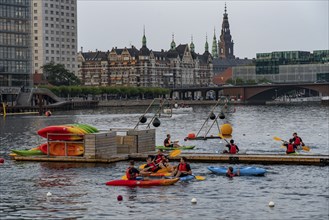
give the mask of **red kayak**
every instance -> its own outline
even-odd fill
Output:
[[[165,179],[147,180],[115,180],[107,182],[106,185],[113,186],[131,186],[129,187],[138,186],[162,186],[171,185],[175,183],[180,179],[178,178],[174,178],[176,179]]]
[[[83,139],[83,135],[87,133],[79,128],[72,126],[61,125],[57,125],[55,126],[49,126],[39,130],[37,132],[39,135],[45,138],[48,136],[49,140],[81,140]]]

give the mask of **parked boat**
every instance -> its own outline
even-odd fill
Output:
[[[163,112],[166,114],[181,114],[193,112],[193,108],[191,107],[178,107],[176,108],[167,108],[163,109]]]

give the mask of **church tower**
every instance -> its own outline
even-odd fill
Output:
[[[226,2],[225,4],[225,10],[224,10],[222,26],[220,38],[218,46],[219,52],[219,58],[226,59],[233,59],[235,58],[233,49],[234,45],[230,31],[229,25],[228,16],[226,8]]]
[[[212,47],[212,54],[213,58],[218,58],[218,48],[217,46],[216,33],[214,28],[214,33]]]

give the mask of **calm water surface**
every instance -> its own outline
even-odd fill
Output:
[[[54,116],[48,118],[35,116],[8,117],[0,120],[0,156],[6,160],[0,167],[0,219],[168,219],[329,219],[329,167],[311,166],[256,165],[267,169],[268,173],[263,177],[238,177],[230,179],[212,174],[205,167],[211,165],[228,165],[221,164],[191,163],[194,174],[205,176],[206,180],[181,183],[166,187],[134,188],[106,186],[104,183],[112,179],[120,178],[127,166],[126,162],[110,164],[87,164],[32,162],[13,162],[7,157],[11,149],[29,149],[46,141],[36,135],[36,130],[47,126],[68,123],[88,123],[100,129],[117,128],[131,128],[135,126],[140,115],[145,109],[104,109],[67,112],[55,112]],[[269,154],[284,154],[284,149],[280,148],[280,143],[273,140],[273,135],[284,139],[289,139],[295,130],[311,148],[311,152],[302,154],[318,154],[329,155],[329,145],[328,108],[317,106],[291,106],[287,107],[263,106],[238,106],[236,113],[227,116],[220,124],[228,122],[233,125],[233,136],[240,149],[248,153]],[[193,113],[176,115],[172,118],[160,118],[161,126],[156,129],[156,142],[161,145],[166,133],[171,133],[173,138],[187,145],[196,145],[196,152],[210,152],[215,153],[224,149],[224,144],[217,140],[183,142],[189,132],[197,133],[209,113],[210,107],[195,107]],[[218,131],[215,125],[209,134],[217,135]],[[275,202],[275,208],[267,207],[270,200]],[[123,196],[123,202],[116,201],[118,194]],[[195,197],[199,203],[192,205],[190,201]],[[47,197],[47,192],[51,192],[53,196]]]

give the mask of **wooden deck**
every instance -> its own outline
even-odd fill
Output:
[[[181,156],[185,156],[191,162],[201,162],[219,163],[242,164],[271,164],[294,165],[306,165],[329,166],[329,155],[298,155],[294,156],[282,155],[262,155],[258,154],[242,155],[228,155],[208,153],[183,153],[175,158],[170,158],[171,161],[178,161]],[[43,156],[31,156],[29,157],[17,156],[13,158],[17,161],[34,161],[63,162],[67,162],[90,163],[111,163],[121,161],[126,161],[132,159],[138,161],[145,161],[148,155],[153,155],[155,154],[154,150],[149,152],[141,153],[121,154],[117,154],[110,157],[106,159],[95,159],[80,157],[58,157],[42,155]]]

